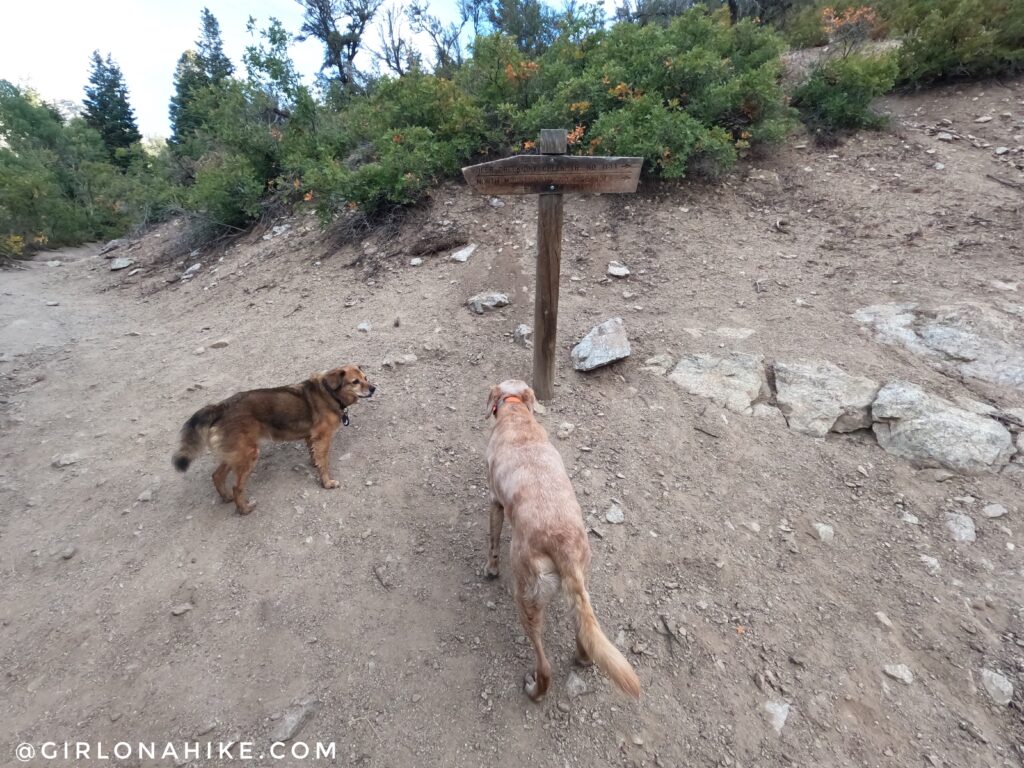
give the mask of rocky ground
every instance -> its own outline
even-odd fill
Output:
[[[1024,584],[1020,434],[1024,364],[1024,81],[1010,81],[889,98],[890,129],[823,150],[795,136],[777,157],[747,164],[720,184],[646,188],[636,196],[578,197],[567,200],[556,396],[541,417],[565,459],[588,519],[594,556],[591,589],[597,617],[638,669],[646,693],[639,705],[622,700],[594,670],[574,670],[568,613],[554,610],[547,635],[556,680],[546,702],[534,706],[520,691],[532,654],[514,615],[507,578],[491,583],[481,575],[486,553],[485,400],[491,383],[529,374],[531,356],[518,325],[532,323],[535,200],[474,198],[459,184],[444,187],[402,226],[344,244],[301,214],[212,252],[181,259],[176,222],[100,256],[97,248],[53,254],[0,278],[0,747],[47,741],[252,741],[258,756],[275,737],[335,743],[339,763],[378,766],[1020,766],[1024,760]],[[169,466],[178,427],[196,408],[240,389],[283,384],[348,360],[363,364],[379,392],[356,407],[331,456],[341,490],[322,490],[297,443],[266,448],[249,487],[259,506],[248,518],[217,502],[208,456],[182,477]],[[621,317],[631,356],[587,373],[574,372],[570,351],[596,324]],[[466,300],[487,292],[505,295],[474,308]]]

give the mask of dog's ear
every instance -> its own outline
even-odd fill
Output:
[[[528,408],[531,413],[535,413],[535,406],[537,402],[534,390],[528,386],[522,393],[522,398],[524,403]]]
[[[501,386],[495,385],[490,390],[487,405],[486,418],[495,415],[498,401],[502,394]]]
[[[323,375],[323,382],[327,388],[333,391],[337,390],[342,384],[344,377],[343,369],[334,369]]]

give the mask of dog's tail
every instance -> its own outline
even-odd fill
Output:
[[[573,604],[579,640],[584,650],[595,663],[622,691],[635,699],[639,699],[641,692],[640,681],[633,668],[616,646],[605,636],[593,611],[582,571],[575,563],[566,563],[562,562],[559,569],[563,586]]]
[[[206,406],[195,412],[183,426],[180,433],[180,448],[172,455],[172,462],[176,469],[182,472],[186,472],[192,461],[201,454],[208,443],[208,439],[210,427],[217,421],[223,412],[222,404],[215,404]]]

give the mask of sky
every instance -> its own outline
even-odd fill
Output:
[[[3,19],[7,33],[0,48],[0,78],[34,89],[47,101],[81,101],[88,78],[90,55],[97,48],[104,57],[109,53],[122,70],[140,130],[145,138],[169,136],[168,104],[173,92],[173,75],[178,58],[199,39],[201,8],[208,7],[219,20],[226,53],[242,72],[241,57],[246,46],[254,42],[245,30],[249,16],[257,18],[257,28],[265,28],[270,17],[277,17],[291,34],[299,32],[303,11],[297,0],[250,0],[244,3],[215,0],[84,0],[10,0],[4,4]],[[310,82],[322,63],[322,46],[315,40],[292,44],[291,54],[299,72]],[[454,0],[431,2],[433,13],[448,20],[454,18]],[[366,66],[370,62],[357,60],[357,66]]]

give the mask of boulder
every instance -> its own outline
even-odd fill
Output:
[[[571,355],[574,368],[578,371],[589,371],[628,357],[631,351],[623,320],[619,316],[605,321],[591,330],[572,350]]]
[[[483,314],[487,311],[506,306],[510,303],[507,294],[496,292],[486,292],[471,297],[466,303],[472,311],[477,314]]]
[[[879,384],[867,378],[848,374],[829,362],[798,360],[791,362],[776,362],[774,368],[778,407],[786,417],[790,428],[798,432],[816,437],[823,437],[829,432],[847,432],[872,427],[871,406],[879,390]]]
[[[882,387],[872,407],[873,429],[880,446],[888,452],[914,462],[922,467],[940,467],[967,474],[979,474],[999,471],[1015,453],[1010,433],[997,421],[962,409],[943,399],[926,393],[915,385],[902,381],[894,381]]]
[[[723,357],[707,354],[685,354],[667,377],[689,393],[710,399],[720,406],[737,413],[752,415],[754,402],[768,399],[770,393],[765,374],[763,356],[732,352]]]

